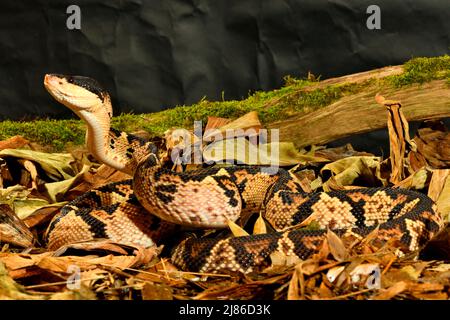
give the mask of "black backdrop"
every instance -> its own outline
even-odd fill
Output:
[[[67,117],[71,113],[51,99],[42,86],[43,74],[50,72],[86,75],[98,79],[112,94],[116,112],[152,112],[180,104],[190,104],[206,96],[209,100],[242,98],[255,90],[266,90],[282,86],[284,75],[303,76],[309,71],[324,78],[400,63],[414,56],[436,56],[449,52],[450,41],[449,0],[377,0],[376,4],[381,8],[381,30],[369,30],[366,26],[366,8],[375,1],[319,0],[148,0],[93,0],[89,1],[61,0],[0,1],[0,118],[20,119],[38,116]],[[67,8],[71,3],[81,7],[81,30],[70,30],[66,28]]]

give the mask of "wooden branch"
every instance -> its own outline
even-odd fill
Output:
[[[408,121],[412,121],[443,118],[450,117],[450,89],[445,80],[437,80],[420,85],[416,85],[400,88],[387,88],[381,89],[375,85],[362,92],[344,97],[337,102],[313,112],[287,120],[270,123],[267,128],[278,128],[280,132],[280,141],[292,141],[299,147],[307,146],[313,144],[325,144],[337,139],[386,127],[387,123],[387,112],[385,108],[377,104],[374,98],[379,89],[381,95],[391,100],[401,100],[403,113]],[[328,80],[334,83],[359,81],[360,78],[354,75]],[[365,79],[369,78],[368,73],[362,73]],[[395,73],[400,70],[392,67]],[[390,73],[384,71],[383,76]],[[374,73],[377,77],[380,73]]]

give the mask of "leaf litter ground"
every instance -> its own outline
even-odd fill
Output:
[[[170,249],[171,244],[162,243],[160,247],[147,248],[104,240],[92,241],[68,245],[55,251],[47,251],[43,245],[42,236],[51,219],[64,204],[91,189],[109,183],[130,178],[125,174],[97,163],[83,150],[66,153],[46,153],[22,137],[18,136],[0,142],[0,299],[182,299],[338,299],[448,299],[450,294],[450,229],[446,229],[417,254],[397,257],[395,239],[381,248],[373,247],[370,234],[366,239],[357,242],[341,239],[330,230],[320,251],[307,260],[302,261],[288,256],[272,255],[270,267],[248,275],[236,274],[210,274],[181,271],[172,265],[164,249]],[[408,124],[402,113],[400,103],[377,96],[377,101],[389,111],[388,126],[390,141],[390,155],[387,159],[356,151],[349,145],[336,148],[313,146],[307,150],[297,150],[292,142],[278,144],[280,162],[295,172],[305,192],[351,189],[356,187],[395,186],[419,190],[427,194],[436,202],[438,211],[447,222],[450,211],[450,135],[440,121],[425,122],[413,138],[409,139]],[[236,120],[210,118],[205,129],[217,129],[222,132],[228,129],[242,129],[257,134],[262,127],[255,112],[251,112]],[[248,163],[254,151],[246,135],[231,136],[239,157],[234,160]],[[264,220],[260,216],[247,231],[230,222],[231,237],[267,232]],[[203,146],[203,155],[206,160],[221,160],[224,141],[215,141]],[[199,138],[191,133],[185,141],[171,139],[172,130],[166,133],[164,147],[167,155],[173,148],[192,144]],[[272,160],[265,155],[254,158],[252,164],[264,164]],[[180,166],[174,165],[173,170],[183,170]]]

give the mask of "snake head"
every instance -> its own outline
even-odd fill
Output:
[[[80,76],[74,76],[55,74],[46,74],[44,80],[44,85],[47,90],[56,100],[69,108],[73,111],[78,114],[83,111],[90,111],[103,105],[111,105],[108,103],[104,103],[106,99],[110,100],[108,94],[97,81],[91,78]],[[112,110],[105,110],[111,118],[112,115]]]

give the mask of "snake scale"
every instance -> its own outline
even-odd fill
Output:
[[[172,252],[172,262],[181,269],[199,272],[236,272],[248,273],[270,264],[270,255],[276,252],[305,259],[318,251],[327,236],[327,229],[332,229],[337,235],[362,239],[376,229],[374,244],[381,246],[394,237],[401,253],[416,251],[434,236],[444,226],[440,216],[435,212],[433,201],[422,193],[399,188],[372,188],[327,192],[303,193],[295,175],[281,168],[274,174],[265,171],[259,166],[212,167],[179,173],[166,168],[159,161],[157,148],[153,143],[132,135],[111,128],[112,107],[109,95],[94,79],[84,77],[49,74],[44,79],[44,86],[54,98],[77,114],[87,125],[86,143],[89,151],[100,162],[132,175],[132,179],[109,184],[88,192],[64,206],[50,223],[45,235],[48,249],[54,250],[69,243],[102,238],[149,247],[174,230],[175,225],[216,229],[227,228],[229,220],[245,222],[253,213],[262,212],[265,219],[275,231],[269,233],[238,237],[189,237],[181,241]],[[314,221],[319,228],[312,230],[291,227],[307,221]]]

